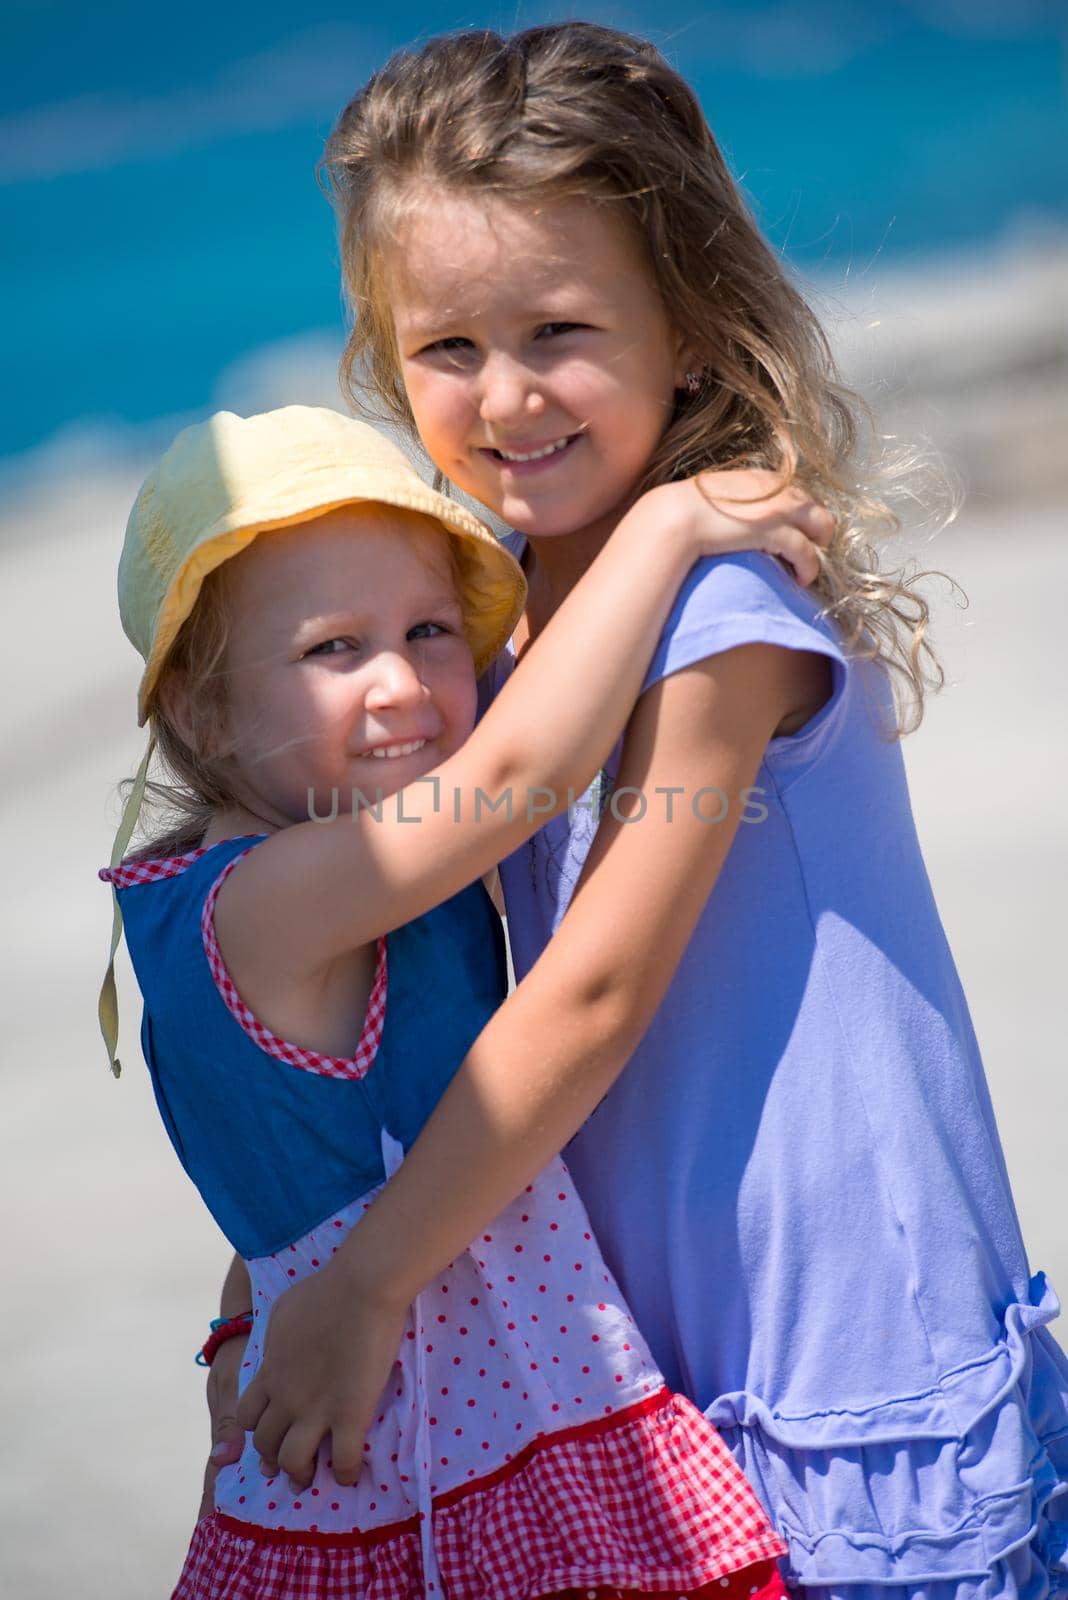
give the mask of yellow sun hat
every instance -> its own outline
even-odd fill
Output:
[[[246,547],[260,533],[306,522],[347,504],[376,503],[426,514],[456,538],[460,557],[460,597],[476,673],[481,674],[510,637],[525,604],[526,586],[520,566],[485,525],[464,506],[433,490],[421,479],[399,446],[371,425],[322,407],[290,406],[247,418],[223,411],[181,432],[142,486],[129,519],[118,575],[119,604],[124,630],[146,662],[138,697],[138,721],[144,725],[160,672],[183,622],[192,612],[205,576]]]
[[[138,724],[147,722],[163,666],[208,574],[247,547],[261,533],[305,523],[348,504],[375,504],[421,513],[433,519],[455,539],[457,586],[476,675],[483,672],[510,637],[525,605],[526,583],[519,564],[475,514],[425,484],[398,445],[375,427],[326,408],[293,405],[246,418],[224,411],[181,432],[141,487],[128,521],[118,572],[119,609],[124,630],[146,663],[138,693]],[[121,932],[121,913],[115,896],[110,959],[97,1010],[113,1073],[118,1076],[118,1012],[113,963]],[[155,742],[151,738],[124,806],[111,857],[112,868],[121,864],[140,812]]]

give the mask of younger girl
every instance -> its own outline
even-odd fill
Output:
[[[398,450],[367,426],[327,412],[297,407],[245,420],[223,413],[181,435],[139,493],[119,567],[122,620],[146,660],[139,707],[202,809],[191,835],[120,862],[100,874],[115,885],[145,1006],[141,1040],[161,1112],[180,1158],[251,1273],[253,1330],[244,1366],[254,1373],[273,1306],[291,1285],[312,1286],[339,1317],[347,1288],[331,1264],[505,992],[500,927],[477,877],[533,832],[538,810],[558,811],[604,757],[631,706],[675,590],[699,554],[754,543],[790,553],[810,576],[818,560],[801,529],[819,532],[825,515],[797,493],[740,516],[712,505],[691,482],[653,492],[638,504],[536,651],[530,669],[473,734],[476,677],[510,635],[524,600],[521,570],[473,516],[425,487]],[[524,1600],[581,1587],[586,1593],[674,1592],[777,1596],[780,1542],[712,1427],[664,1385],[599,1255],[563,1164],[557,1159],[386,1328],[386,1382],[368,1429],[337,1427],[304,1492],[257,1471],[253,1448],[219,1480],[219,1514],[199,1526],[176,1594],[184,1600],[398,1600],[445,1591],[450,1600]]]
[[[1036,1600],[1068,1589],[1068,1368],[1046,1329],[1058,1305],[1041,1274],[1030,1276],[975,1039],[911,822],[888,668],[915,700],[924,688],[926,609],[907,582],[879,572],[868,540],[888,515],[852,459],[853,409],[834,377],[820,330],[748,216],[691,92],[651,46],[608,29],[574,23],[516,35],[458,34],[392,60],[344,112],[327,150],[356,321],[346,369],[362,364],[398,419],[415,426],[438,469],[518,529],[530,591],[523,627],[490,682],[503,695],[529,671],[525,652],[580,581],[640,490],[707,467],[763,468],[803,484],[840,515],[815,601],[759,554],[708,562],[683,586],[599,795],[548,824],[501,868],[519,988],[483,1032],[406,1162],[352,1238],[344,1269],[359,1291],[340,1326],[300,1291],[280,1306],[267,1361],[238,1411],[267,1457],[304,1471],[310,1397],[328,1394],[341,1352],[354,1351],[344,1403],[314,1413],[360,1431],[387,1373],[375,1333],[568,1139],[567,1158],[605,1253],[662,1371],[720,1427],[787,1541],[790,1582],[852,1600]]]

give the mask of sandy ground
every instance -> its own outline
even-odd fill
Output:
[[[113,475],[68,489],[58,484],[8,508],[0,522],[0,582],[6,598],[3,823],[7,849],[2,965],[5,983],[3,1177],[10,1252],[0,1366],[6,1431],[0,1503],[0,1591],[23,1600],[151,1600],[168,1595],[189,1534],[205,1447],[201,1373],[191,1359],[213,1307],[228,1253],[165,1142],[136,1046],[138,1007],[129,967],[120,967],[127,1071],[118,1085],[109,1078],[94,1019],[109,922],[108,896],[93,874],[107,856],[117,808],[113,785],[134,770],[140,751],[132,716],[137,663],[114,622],[113,571],[131,487]],[[1063,1130],[1068,1120],[1068,1085],[1061,1039],[1065,857],[1063,788],[1068,781],[1060,678],[1068,549],[1054,503],[1045,511],[971,510],[929,553],[929,563],[951,569],[972,596],[966,614],[941,600],[937,625],[953,681],[907,749],[920,834],[984,1051],[1033,1265],[1068,1285],[1068,1239],[1063,1219]]]

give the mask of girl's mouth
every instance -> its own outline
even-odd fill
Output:
[[[513,450],[506,451],[495,447],[484,447],[481,453],[489,457],[508,474],[525,476],[543,471],[553,466],[572,453],[582,435],[580,431],[525,451]]]
[[[387,760],[409,756],[421,750],[427,742],[424,738],[410,741],[379,745],[360,752],[360,757]]]

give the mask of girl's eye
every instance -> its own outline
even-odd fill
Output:
[[[584,325],[573,322],[558,321],[542,324],[538,330],[538,336],[554,337],[563,334],[581,329]]]
[[[351,642],[346,639],[339,637],[323,641],[304,652],[304,657],[333,655],[352,648]]]
[[[439,353],[455,357],[469,352],[473,347],[472,341],[461,336],[451,336],[434,342],[424,347],[420,354],[435,354]]]
[[[442,634],[447,634],[454,631],[444,623],[438,622],[426,621],[412,627],[408,632],[407,638],[411,639],[435,637]]]

